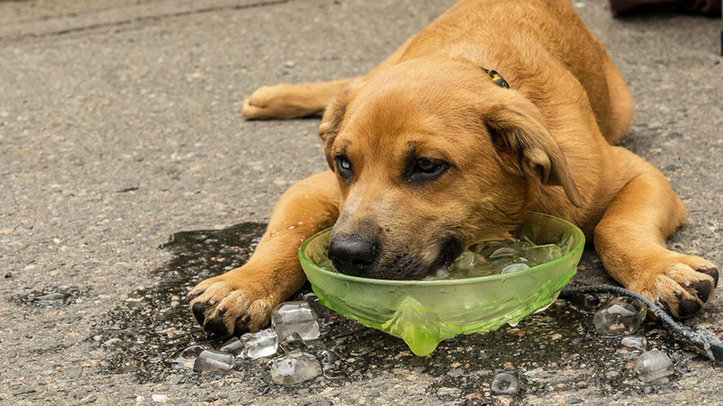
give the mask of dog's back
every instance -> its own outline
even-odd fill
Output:
[[[437,55],[441,57],[455,59],[470,59],[484,67],[497,70],[519,91],[523,93],[540,107],[551,101],[577,94],[568,88],[578,83],[583,87],[602,133],[610,142],[618,139],[623,135],[611,130],[610,92],[608,81],[624,84],[619,76],[610,78],[610,70],[605,67],[612,64],[603,47],[589,31],[567,0],[524,0],[510,1],[488,0],[462,0],[415,36],[400,60]]]

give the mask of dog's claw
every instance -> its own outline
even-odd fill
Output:
[[[204,325],[205,317],[205,313],[206,307],[205,303],[200,302],[196,302],[192,307],[192,312],[194,316],[198,323],[202,326]]]
[[[718,287],[719,276],[719,272],[717,268],[713,267],[702,266],[697,268],[697,271],[711,276],[713,278],[714,282],[714,287]]]
[[[246,333],[250,332],[250,327],[249,329],[248,323],[250,320],[250,314],[244,314],[236,320],[234,328],[234,336],[240,336]]]
[[[205,292],[205,290],[199,290],[195,291],[192,291],[188,293],[186,298],[187,298],[188,301],[191,301],[199,296]]]

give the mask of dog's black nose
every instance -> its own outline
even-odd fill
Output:
[[[371,267],[376,260],[377,252],[377,247],[375,243],[364,238],[356,234],[347,234],[343,235],[337,235],[332,238],[329,246],[328,255],[335,269],[341,273],[358,276],[363,276]]]

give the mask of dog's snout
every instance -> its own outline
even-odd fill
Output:
[[[335,269],[342,273],[359,276],[364,275],[369,270],[376,260],[378,251],[376,242],[364,238],[355,234],[349,234],[347,235],[338,235],[332,238],[329,246],[328,255]]]

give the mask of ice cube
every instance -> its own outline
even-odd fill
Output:
[[[508,265],[501,269],[500,274],[504,274],[511,273],[531,268],[526,264],[522,263],[513,263]]]
[[[493,260],[502,258],[513,257],[521,253],[519,250],[513,247],[502,247],[497,249],[487,257]]]
[[[599,299],[595,296],[590,294],[576,293],[566,297],[569,302],[576,307],[581,310],[594,310],[599,304]]]
[[[245,349],[244,345],[242,341],[235,337],[225,343],[219,350],[225,352],[238,356],[243,353],[244,349]]]
[[[173,364],[178,367],[186,368],[190,369],[194,367],[195,360],[196,360],[200,353],[204,351],[206,347],[199,345],[191,345],[180,352],[180,354],[173,360]]]
[[[623,297],[615,297],[604,304],[594,315],[594,322],[597,332],[604,336],[624,335],[634,333],[645,319],[647,311],[647,307],[642,301]]]
[[[334,311],[327,307],[323,305],[318,297],[315,293],[307,293],[302,296],[303,300],[307,302],[316,315],[321,318],[325,318],[335,313]]]
[[[321,374],[322,370],[319,362],[314,355],[303,352],[296,352],[274,359],[270,362],[271,378],[275,383],[288,386],[293,385],[313,379]]]
[[[650,351],[648,352],[644,352],[637,360],[634,369],[638,377],[638,379],[644,382],[651,382],[674,373],[674,368],[672,360],[665,353],[657,351]]]
[[[296,351],[304,351],[309,349],[306,343],[296,331],[286,337],[279,345],[284,353],[290,353]]]
[[[627,336],[621,339],[621,344],[624,346],[641,350],[645,350],[647,342],[646,338],[643,336]]]
[[[320,354],[322,361],[322,366],[324,371],[336,368],[337,355],[331,351],[327,350],[323,350]]]
[[[493,393],[499,394],[512,395],[516,394],[519,390],[519,382],[517,378],[513,375],[508,373],[498,373],[493,379],[491,385],[491,389]]]
[[[477,255],[470,251],[464,251],[460,256],[456,258],[454,262],[454,266],[459,269],[471,269],[475,267]]]
[[[198,372],[211,371],[226,371],[232,369],[235,364],[235,358],[233,354],[211,349],[206,349],[201,352],[196,359],[194,365],[194,371]]]
[[[282,303],[273,310],[272,317],[272,326],[280,340],[284,339],[295,332],[299,334],[303,340],[317,340],[321,334],[317,317],[307,302],[303,301],[291,301]]]
[[[255,333],[248,333],[241,336],[241,341],[243,342],[245,349],[245,355],[250,358],[254,359],[271,356],[277,353],[278,345],[278,338],[276,332],[272,329],[266,329]]]
[[[203,350],[207,349],[208,348],[202,345],[192,345],[184,349],[179,355],[185,358],[192,358],[194,359],[198,357]]]
[[[451,264],[447,268],[447,275],[441,274],[429,279],[456,279],[483,276],[495,274],[499,271],[500,267],[498,263],[488,261],[484,256],[471,251],[465,251]]]
[[[527,260],[527,262],[533,265],[539,265],[553,260],[562,256],[562,250],[558,245],[552,244],[546,244],[548,245],[534,246],[530,247],[524,250],[521,255]]]

